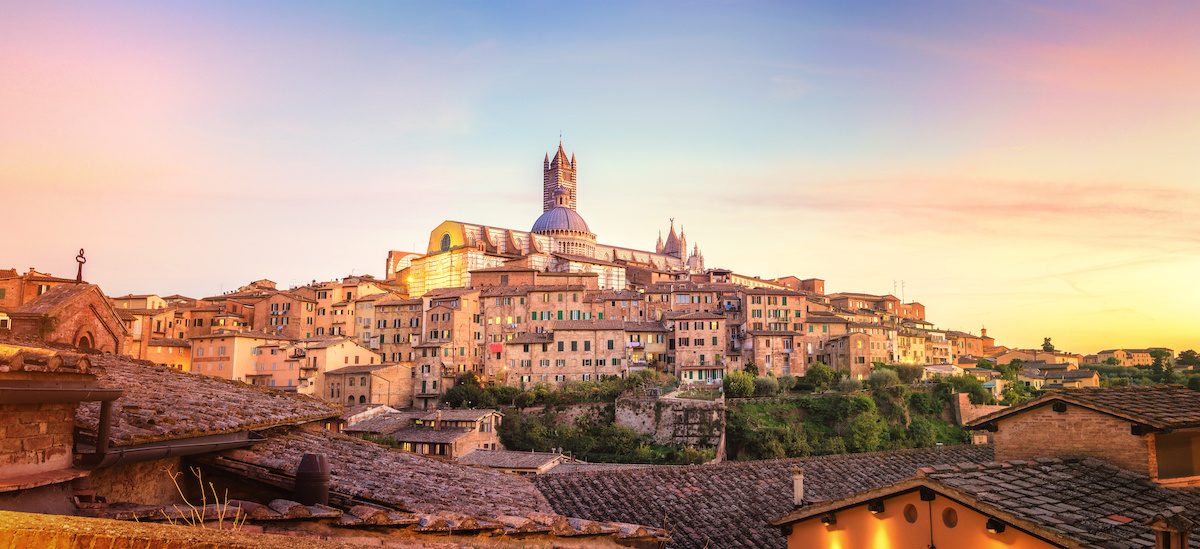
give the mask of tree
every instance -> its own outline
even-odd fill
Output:
[[[900,381],[906,385],[910,385],[918,381],[922,378],[924,371],[923,367],[912,365],[899,365],[894,369]]]
[[[804,379],[807,384],[813,387],[814,391],[819,392],[828,388],[835,376],[833,369],[821,362],[817,362],[809,366],[805,374]]]
[[[496,400],[492,393],[486,390],[481,386],[477,377],[472,373],[466,373],[459,376],[456,380],[455,386],[448,390],[443,398],[443,402],[449,407],[491,408],[496,406]]]
[[[1151,371],[1152,375],[1157,381],[1165,383],[1170,383],[1174,381],[1174,369],[1170,359],[1170,352],[1160,349],[1154,349],[1150,351],[1152,359]]]
[[[937,430],[932,420],[926,417],[918,417],[913,419],[912,423],[908,426],[908,434],[910,441],[914,447],[931,447],[935,445],[937,441]]]
[[[863,452],[878,450],[882,441],[882,435],[886,427],[877,412],[872,410],[860,413],[849,422],[848,445],[851,450]]]
[[[1043,351],[1051,353],[1055,351],[1055,347],[1049,337],[1045,337],[1042,346]]]
[[[1188,388],[1196,391],[1200,391],[1200,375],[1192,375],[1189,379],[1187,384]]]
[[[754,396],[771,396],[777,394],[780,386],[778,381],[772,376],[759,376],[754,379]]]
[[[753,376],[758,376],[759,372],[757,365],[751,360],[746,362],[743,370]]]
[[[886,370],[877,370],[871,374],[868,382],[871,388],[876,391],[882,390],[894,386],[899,385],[901,381],[896,371]]]
[[[1110,357],[1104,360],[1104,364],[1110,366],[1120,366],[1120,361],[1115,357]]]
[[[779,387],[779,391],[782,393],[786,393],[792,390],[796,385],[797,381],[798,381],[796,377],[788,375],[778,377]]]
[[[1200,367],[1200,353],[1194,350],[1185,350],[1180,353],[1176,361],[1179,366],[1197,368],[1195,367]]]
[[[853,378],[843,378],[837,384],[837,390],[844,393],[852,393],[862,389],[862,382]]]
[[[733,371],[724,377],[724,390],[726,395],[733,398],[742,397],[748,397],[753,395],[755,390],[755,377],[746,371]]]

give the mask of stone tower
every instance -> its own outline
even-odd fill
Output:
[[[548,211],[559,204],[555,193],[557,188],[561,187],[566,192],[564,206],[573,210],[576,209],[576,161],[573,154],[568,158],[560,141],[557,151],[552,160],[547,153],[544,162],[543,200],[543,212]]]

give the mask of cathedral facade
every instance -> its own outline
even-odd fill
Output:
[[[554,155],[546,154],[543,164],[542,212],[529,230],[510,229],[457,221],[444,221],[431,231],[425,254],[389,252],[386,278],[406,287],[410,296],[419,296],[438,288],[471,286],[471,271],[483,269],[516,268],[532,269],[543,272],[584,273],[595,274],[599,289],[624,289],[629,285],[627,270],[652,271],[667,276],[683,276],[704,271],[704,258],[695,244],[689,254],[687,239],[681,228],[677,234],[672,219],[666,240],[660,235],[653,251],[601,244],[577,209],[578,165],[574,154],[568,157],[561,143]]]

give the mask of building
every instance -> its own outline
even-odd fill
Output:
[[[117,312],[111,305],[98,286],[81,282],[53,282],[40,275],[27,275],[9,279],[9,289],[13,289],[14,297],[7,300],[12,303],[22,302],[17,306],[0,308],[0,336],[13,337],[29,341],[71,346],[82,349],[121,354],[127,332]]]
[[[1023,368],[1018,374],[1018,381],[1037,390],[1050,389],[1096,387],[1100,387],[1099,372],[1089,369],[1063,368]]]
[[[548,153],[543,164],[542,211],[529,230],[509,229],[456,221],[445,221],[431,232],[425,255],[418,257],[405,256],[402,261],[394,252],[388,255],[388,280],[405,288],[409,296],[422,296],[434,289],[475,286],[472,272],[494,268],[523,268],[543,272],[587,273],[595,276],[600,289],[626,290],[628,268],[681,273],[704,271],[704,260],[697,245],[690,250],[682,226],[677,233],[672,219],[665,242],[660,235],[653,252],[600,243],[578,210],[578,164],[573,155],[568,156],[560,144],[553,158]]]
[[[270,379],[274,378],[274,374],[263,368],[262,349],[281,349],[289,340],[279,335],[257,332],[220,332],[191,337],[191,372],[231,380],[271,386]],[[281,362],[285,353],[280,353],[278,358]]]
[[[1112,349],[1100,351],[1096,354],[1096,363],[1104,364],[1112,362],[1119,366],[1132,367],[1149,367],[1154,363],[1153,353],[1166,353],[1166,363],[1171,364],[1174,360],[1174,353],[1171,349],[1163,348],[1146,348],[1144,349]]]
[[[353,426],[352,432],[386,443],[406,452],[453,461],[476,450],[502,450],[498,435],[498,428],[503,417],[500,412],[493,410],[461,409],[448,409],[423,413],[402,411],[396,414],[382,414]]]
[[[1052,392],[1020,405],[1005,408],[970,421],[968,427],[992,432],[996,462],[925,467],[913,478],[843,498],[807,500],[803,471],[794,479],[795,510],[772,522],[783,529],[790,547],[924,547],[1124,547],[1187,548],[1200,514],[1200,456],[1193,450],[1200,446],[1200,393],[1175,386],[1095,388]]]
[[[331,401],[342,402],[348,406],[355,405],[380,405],[405,408],[413,405],[413,365],[409,364],[391,364],[365,364],[339,367],[325,372],[322,379],[323,387],[317,388],[317,394]]]
[[[682,381],[688,384],[722,384],[726,370],[726,362],[725,357],[729,349],[727,322],[725,315],[709,312],[685,312],[677,314],[669,314],[667,318],[672,329],[669,347],[674,350],[669,356],[669,363]]]
[[[559,465],[566,462],[575,463],[579,461],[558,452],[532,452],[501,450],[487,450],[481,449],[472,451],[459,458],[458,463],[462,464],[492,468],[508,474],[524,476],[533,476],[547,473]]]

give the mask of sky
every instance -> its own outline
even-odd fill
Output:
[[[750,275],[822,277],[828,290],[899,294],[927,305],[929,319],[941,327],[977,332],[983,326],[1004,345],[1033,346],[1050,336],[1059,348],[1084,353],[1118,346],[1200,347],[1200,37],[1200,2],[685,2],[354,2],[0,2],[0,266],[73,275],[78,248],[87,249],[86,277],[110,293],[212,295],[265,276],[285,286],[361,273],[381,275],[390,249],[422,251],[431,230],[444,218],[526,230],[541,212],[541,158],[561,140],[579,162],[579,210],[601,242],[648,249],[673,217],[709,263]]]

